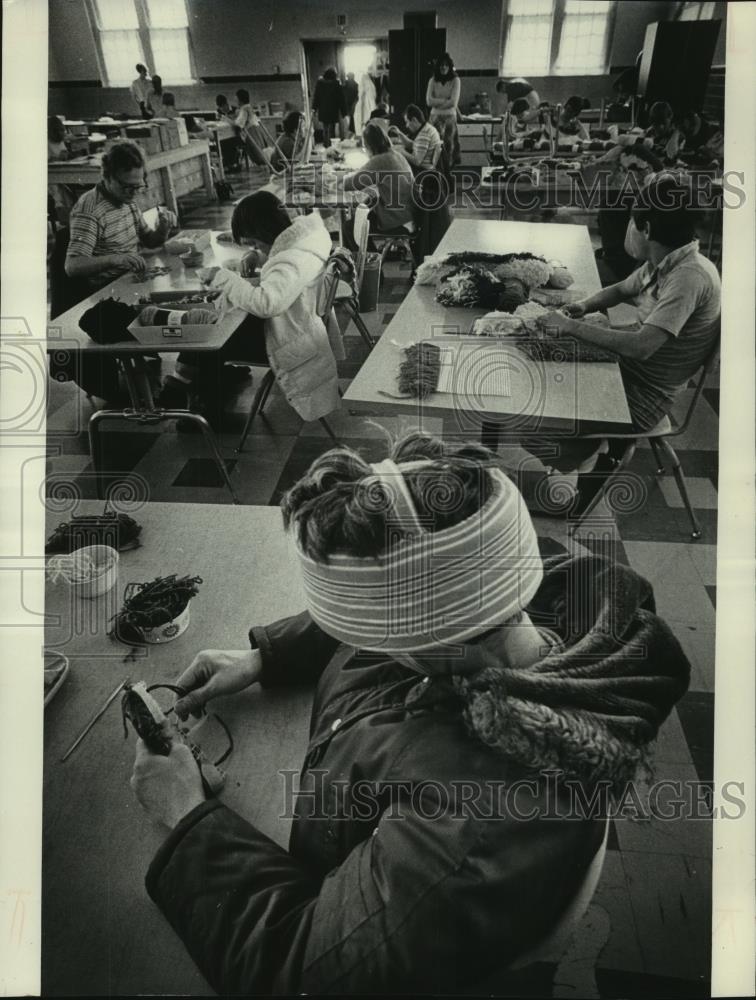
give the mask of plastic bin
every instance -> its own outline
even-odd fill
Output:
[[[359,307],[361,313],[375,311],[377,307],[381,270],[381,254],[372,252],[367,254],[365,261],[359,297]]]

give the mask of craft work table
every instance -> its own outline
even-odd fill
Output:
[[[124,740],[118,698],[64,764],[59,760],[114,688],[127,677],[152,683],[174,682],[201,649],[246,649],[248,627],[302,611],[304,602],[295,563],[277,508],[152,503],[123,510],[142,524],[141,548],[120,553],[118,584],[110,593],[92,601],[75,598],[64,581],[46,586],[46,647],[66,654],[72,666],[67,680],[45,712],[43,845],[42,992],[45,996],[206,995],[212,992],[170,927],[146,894],[144,879],[149,864],[168,831],[150,823],[129,787],[136,739],[132,729]],[[221,799],[282,846],[287,846],[290,821],[283,818],[284,784],[280,769],[299,771],[306,751],[311,689],[289,688],[264,691],[258,687],[213,704],[233,735],[235,749],[224,766],[228,777]],[[120,607],[127,582],[143,582],[172,573],[198,575],[204,580],[190,606],[188,631],[168,644],[141,647],[134,662],[124,663],[129,648],[106,637],[109,619]],[[48,512],[47,534],[73,514],[101,514],[104,504],[81,500],[72,512]]]
[[[495,423],[502,429],[521,429],[525,432],[556,430],[567,433],[577,420],[614,425],[620,432],[631,420],[617,362],[535,362],[501,338],[490,341],[492,351],[508,353],[511,392],[510,396],[460,395],[436,392],[426,399],[391,399],[381,393],[398,394],[397,373],[404,356],[403,348],[421,340],[468,333],[475,318],[484,314],[487,309],[447,308],[435,301],[436,286],[413,286],[396,313],[343,397],[344,405],[351,413],[368,414],[412,415],[421,423],[423,416],[456,416],[459,432],[475,438],[485,424]],[[437,248],[436,255],[454,251],[476,251],[494,253],[528,251],[564,263],[574,276],[574,288],[587,296],[601,289],[587,227],[574,225],[466,220],[455,220]],[[483,343],[480,352],[489,351],[488,344]]]
[[[177,197],[203,186],[209,199],[216,199],[209,156],[209,144],[207,140],[190,139],[188,145],[145,157],[147,190],[139,195],[137,201],[142,210],[158,205],[165,205],[177,215],[179,211]],[[48,184],[67,184],[85,187],[94,186],[101,179],[101,154],[48,163]]]

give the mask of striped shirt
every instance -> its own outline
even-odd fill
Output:
[[[418,167],[425,168],[431,168],[435,166],[441,151],[442,145],[441,139],[437,130],[432,124],[426,122],[415,135],[413,141],[412,154],[416,158]]]
[[[134,203],[117,203],[109,197],[101,182],[80,197],[72,209],[70,217],[70,239],[67,254],[67,260],[77,257],[97,257],[120,253],[133,253],[138,250],[140,236],[148,230],[140,211]],[[122,270],[112,269],[92,276],[88,279],[93,285],[102,286],[120,275]]]
[[[715,265],[698,252],[698,240],[693,241],[669,253],[655,269],[647,262],[635,271],[618,286],[628,301],[637,306],[639,322],[657,327],[672,335],[655,353],[643,361],[623,358],[620,366],[634,424],[644,429],[656,423],[668,411],[674,398],[698,370],[713,347],[719,328],[721,301],[721,282]]]

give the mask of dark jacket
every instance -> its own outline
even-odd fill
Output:
[[[520,810],[560,811],[561,792],[549,800],[549,779],[510,763],[466,731],[453,685],[443,673],[428,680],[378,654],[359,653],[339,645],[303,614],[251,632],[251,641],[263,654],[263,684],[317,683],[302,783],[315,782],[317,805],[327,818],[312,816],[313,798],[298,801],[288,853],[215,799],[195,808],[169,836],[149,868],[146,887],[214,988],[225,993],[462,992],[505,967],[549,933],[576,892],[601,841],[606,823],[600,818],[529,820],[516,819],[502,803],[501,792],[519,779],[531,779],[516,801]],[[677,698],[685,688],[688,665],[674,637],[654,614],[651,587],[632,572],[591,557],[599,587],[611,587],[620,595],[621,615],[612,614],[613,630],[600,629],[587,641],[596,654],[584,662],[606,662],[598,688],[638,701],[654,670],[676,679]],[[598,605],[581,590],[572,609],[564,607],[564,571],[577,561],[561,557],[548,563],[544,584],[529,609],[534,617],[557,629],[569,645]],[[358,798],[359,780],[378,783],[375,797]],[[479,790],[473,806],[463,804],[465,787]],[[592,666],[591,698],[597,691],[596,666]],[[607,601],[597,614],[605,623]]]
[[[338,79],[330,80],[324,78],[317,80],[313,97],[313,109],[317,112],[317,116],[323,124],[335,124],[348,113],[342,86]]]

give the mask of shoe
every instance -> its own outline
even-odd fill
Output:
[[[158,406],[163,409],[170,410],[185,410],[190,409],[192,391],[189,385],[178,380],[171,376],[167,376],[156,401]]]

